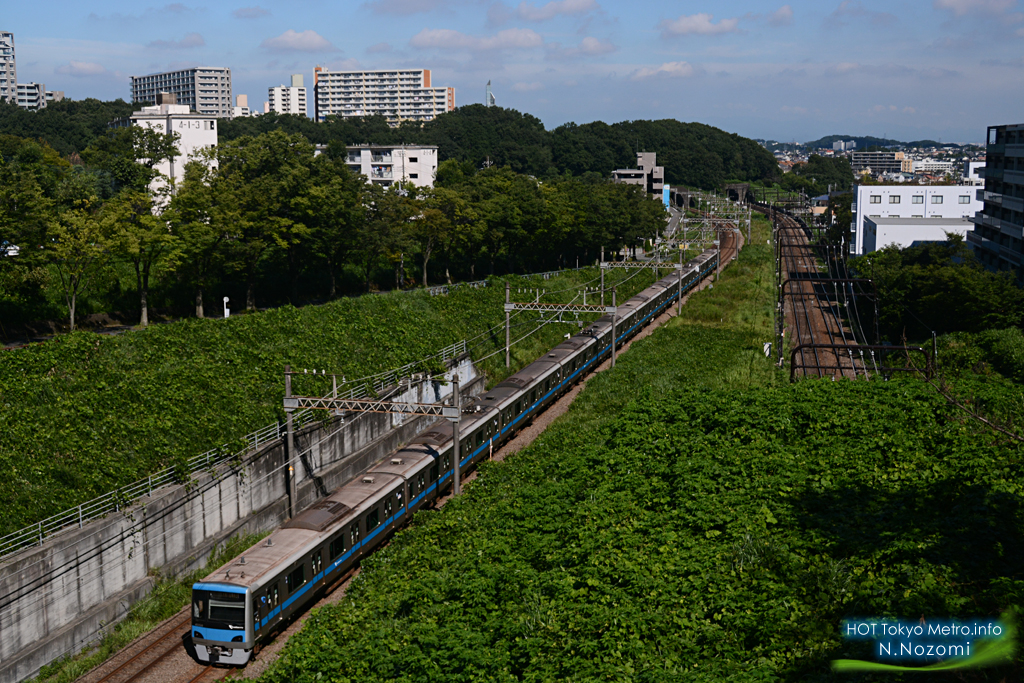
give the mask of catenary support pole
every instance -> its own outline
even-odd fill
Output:
[[[601,247],[600,272],[601,306],[605,306],[605,282],[604,275],[605,277],[604,260],[604,246]]]
[[[614,368],[616,361],[616,336],[617,318],[616,295],[616,287],[613,286],[612,291],[612,337],[611,342],[612,346],[611,367]]]
[[[682,249],[679,249],[679,259],[678,282],[677,311],[677,316],[681,315],[682,299],[683,264],[683,253]]]
[[[460,495],[461,491],[461,474],[460,431],[461,409],[461,402],[458,376],[456,375],[453,381],[453,404],[459,411],[459,417],[452,420],[453,430],[454,482],[453,488],[455,495]]]
[[[294,517],[295,508],[295,494],[296,490],[295,481],[295,472],[293,463],[294,445],[293,420],[293,409],[286,409],[286,451],[287,465],[285,472],[288,503],[288,518]],[[291,372],[290,365],[285,365],[285,397],[289,398],[292,394]]]
[[[510,314],[507,309],[505,312],[505,358],[506,368],[510,367]],[[510,304],[510,283],[506,282],[506,304]]]

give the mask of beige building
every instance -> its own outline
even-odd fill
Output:
[[[455,109],[454,87],[433,87],[430,69],[409,69],[366,71],[333,71],[317,66],[314,71],[315,81],[314,86],[315,120],[324,121],[328,116],[357,117],[378,115],[386,117],[393,126],[404,121],[428,121],[443,113]]]
[[[648,193],[661,196],[664,188],[664,168],[656,165],[656,152],[637,152],[637,169],[618,169],[612,172],[613,182],[639,185],[646,188]]]

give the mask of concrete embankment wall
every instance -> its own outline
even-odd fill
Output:
[[[151,591],[156,575],[169,576],[203,567],[211,552],[237,533],[263,533],[279,526],[288,517],[287,456],[284,438],[261,447],[235,466],[222,465],[185,485],[164,487],[115,514],[60,533],[39,546],[21,552],[0,563],[0,683],[16,683],[37,674],[42,666],[98,640],[126,615],[131,605]],[[296,478],[296,512],[306,508],[319,497],[316,484],[306,473],[307,464],[330,491],[344,484],[428,427],[437,418],[365,413],[341,422],[338,418],[308,425],[294,433],[295,454],[291,459]],[[431,403],[450,395],[452,384],[419,386],[387,392],[392,400]],[[450,364],[449,379],[457,372],[465,397],[483,392],[484,380],[467,357]]]

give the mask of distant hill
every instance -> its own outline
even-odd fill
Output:
[[[858,150],[873,146],[907,149],[941,147],[962,147],[955,143],[944,143],[933,140],[921,140],[906,142],[896,140],[866,136],[844,135],[829,135],[813,141],[805,143],[805,147],[812,149],[832,149],[833,142],[843,140],[841,141],[855,140]]]

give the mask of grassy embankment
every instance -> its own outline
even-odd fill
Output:
[[[461,339],[470,339],[474,359],[504,347],[503,329],[482,334],[503,321],[504,280],[498,279],[485,289],[460,289],[448,296],[431,297],[424,292],[370,296],[297,309],[288,307],[222,320],[186,320],[113,337],[80,331],[49,342],[0,353],[0,411],[4,416],[4,429],[0,433],[0,471],[8,485],[0,496],[0,536],[105,493],[260,428],[282,417],[283,365],[295,368],[326,369],[354,379],[418,361]],[[511,371],[505,369],[503,352],[484,362],[482,367],[493,381],[533,360],[574,326],[554,323],[513,347]],[[599,276],[594,268],[545,279],[511,278],[512,287],[568,291]],[[536,315],[523,313],[514,320],[513,340],[535,329]],[[653,276],[645,271],[620,287],[620,296],[628,296],[651,282]],[[295,390],[326,393],[331,386],[300,376]],[[609,275],[609,283],[621,282],[630,274],[619,272]]]
[[[760,221],[751,244],[713,290],[693,296],[683,315],[632,347],[614,369],[594,377],[569,411],[529,448],[502,464],[483,464],[483,475],[440,512],[424,512],[386,548],[366,561],[343,602],[316,611],[263,681],[633,680],[638,681],[708,681],[833,680],[828,661],[840,657],[871,658],[869,643],[846,643],[839,638],[841,619],[852,616],[994,618],[1020,604],[1024,593],[1024,495],[1019,447],[978,427],[917,380],[865,382],[806,380],[790,386],[760,350],[771,333],[771,253]],[[962,379],[994,406],[1020,401],[1021,388],[996,376]],[[1011,680],[1021,674],[1018,665],[958,673],[956,680]]]

